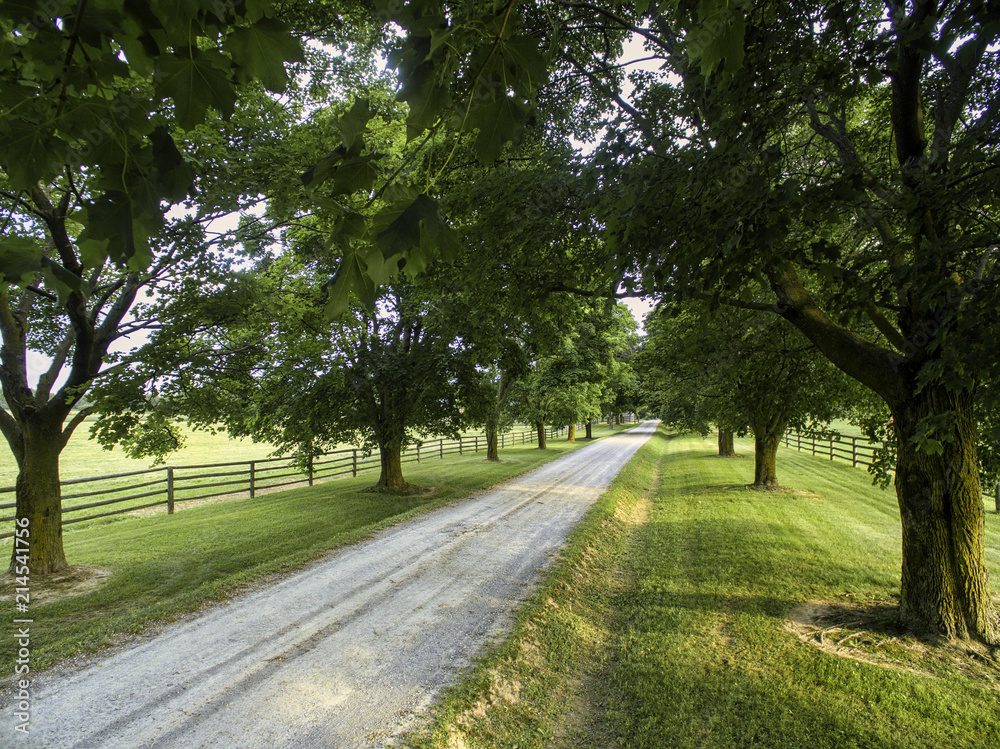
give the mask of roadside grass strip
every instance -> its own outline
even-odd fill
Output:
[[[32,673],[64,660],[123,643],[128,638],[264,583],[278,575],[297,570],[342,546],[360,541],[382,528],[501,483],[590,443],[582,438],[573,443],[553,438],[544,452],[530,445],[503,450],[500,463],[485,462],[482,452],[407,465],[406,479],[428,490],[425,494],[398,496],[363,491],[377,480],[377,473],[309,487],[191,507],[172,515],[120,516],[88,525],[64,536],[67,559],[75,569],[61,581],[48,582],[32,578]],[[15,648],[6,634],[6,646],[0,648],[0,678],[14,673]],[[0,587],[0,598],[10,603],[14,584],[8,574]],[[635,425],[594,428],[597,438],[624,431]]]
[[[615,607],[616,598],[631,586],[620,566],[634,544],[634,535],[641,526],[659,479],[659,464],[668,438],[661,428],[640,449],[569,536],[559,561],[529,603],[519,612],[511,636],[484,656],[461,684],[450,690],[435,710],[433,724],[408,737],[408,747],[462,749],[477,747],[563,747],[614,746],[604,714],[618,694],[606,690],[615,629],[620,626]]]
[[[521,615],[513,636],[487,656],[440,707],[434,727],[411,739],[412,746],[457,749],[480,747],[619,747],[659,749],[666,747],[1000,747],[1000,663],[957,650],[933,648],[900,633],[880,634],[852,621],[825,630],[830,648],[790,630],[788,617],[806,604],[840,604],[860,610],[891,610],[899,585],[900,526],[894,493],[873,487],[866,472],[783,448],[778,454],[778,474],[784,491],[756,492],[744,488],[753,478],[753,443],[737,442],[742,458],[718,459],[713,441],[689,436],[653,439],[641,449],[574,534],[563,560]],[[994,590],[1000,589],[1000,515],[986,515],[988,559]],[[871,655],[882,664],[857,660]]]

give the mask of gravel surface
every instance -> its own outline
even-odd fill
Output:
[[[11,705],[3,706],[0,746],[58,749],[131,749],[142,747],[245,749],[295,748],[346,749],[389,746],[419,723],[432,701],[483,646],[506,630],[515,607],[532,592],[572,528],[655,428],[649,421],[631,431],[596,442],[492,490],[419,517],[338,552],[309,569],[183,623],[171,625],[153,639],[129,646],[74,673],[51,672],[33,681],[29,737],[13,733]]]

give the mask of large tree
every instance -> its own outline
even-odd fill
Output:
[[[60,452],[88,410],[74,410],[101,372],[113,343],[146,324],[128,317],[139,292],[182,274],[204,274],[209,260],[195,219],[166,219],[167,208],[185,199],[196,183],[197,169],[191,158],[201,123],[234,113],[240,91],[261,84],[275,93],[285,87],[285,61],[303,59],[300,45],[272,15],[271,2],[237,4],[190,0],[179,18],[169,3],[53,0],[42,4],[11,2],[0,5],[0,200],[4,214],[0,244],[0,333],[3,339],[0,381],[8,407],[0,412],[0,428],[18,465],[16,517],[31,527],[28,567],[33,574],[51,573],[65,567],[58,468]],[[35,382],[26,364],[30,350],[49,356],[52,365]]]
[[[672,163],[656,163],[647,157],[633,159],[635,185],[649,197],[624,195],[632,213],[652,222],[639,227],[632,217],[617,212],[611,231],[658,250],[642,258],[622,247],[646,285],[679,294],[709,294],[724,302],[777,314],[798,328],[831,362],[882,398],[892,412],[896,441],[896,487],[903,528],[901,618],[915,632],[998,643],[1000,631],[985,566],[976,415],[993,398],[997,339],[988,333],[999,300],[991,263],[996,243],[996,131],[1000,108],[995,96],[999,7],[996,3],[856,3],[766,4],[730,15],[730,30],[743,36],[727,50],[724,70],[692,66],[672,39],[660,37],[665,58],[681,78],[648,88],[641,105],[649,119],[668,98],[689,137],[672,142]],[[748,291],[759,278],[772,291],[772,301],[756,304]],[[702,35],[718,31],[695,24]]]

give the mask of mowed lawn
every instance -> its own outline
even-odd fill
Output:
[[[783,449],[778,454],[778,480],[800,493],[759,493],[739,488],[752,478],[752,443],[740,442],[738,449],[746,458],[727,461],[712,457],[711,446],[692,439],[670,440],[661,468],[662,481],[638,550],[630,559],[637,583],[619,602],[627,625],[618,647],[620,662],[615,681],[634,709],[621,714],[632,746],[903,747],[1000,747],[1000,678],[991,684],[967,679],[957,672],[917,675],[835,656],[801,642],[782,626],[791,609],[805,601],[886,598],[898,595],[900,567],[900,522],[894,493],[873,487],[866,471]],[[1000,515],[987,515],[987,555],[995,594],[1000,592]]]
[[[1000,747],[1000,661],[996,656],[969,678],[947,660],[925,655],[913,640],[876,637],[866,649],[888,653],[900,667],[876,665],[825,652],[785,628],[788,614],[805,602],[890,602],[898,593],[900,569],[900,523],[894,493],[873,487],[866,471],[782,448],[778,456],[778,479],[791,491],[758,493],[745,488],[753,476],[753,443],[738,440],[739,459],[718,459],[714,440],[659,434],[633,460],[583,525],[561,564],[520,620],[516,631],[443,703],[433,727],[410,738],[419,747],[546,747],[551,749],[787,747],[791,748]],[[1000,593],[1000,515],[987,514],[987,553],[994,593]],[[844,629],[826,632],[837,642],[860,628],[846,621]],[[868,639],[863,633],[844,644],[845,652]]]

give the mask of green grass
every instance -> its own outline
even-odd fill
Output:
[[[546,452],[527,446],[502,450],[502,463],[487,463],[481,455],[454,456],[403,466],[408,481],[435,490],[430,496],[399,497],[362,491],[376,480],[373,474],[320,485],[188,508],[169,516],[123,516],[112,522],[97,522],[65,535],[65,551],[70,564],[102,568],[111,572],[106,583],[97,590],[52,603],[38,602],[42,581],[32,580],[32,667],[37,670],[80,653],[93,652],[148,627],[151,622],[171,620],[208,602],[225,599],[241,586],[275,573],[290,571],[339,547],[356,541],[385,526],[501,482],[586,444],[586,439],[570,444],[563,439],[552,439]],[[16,652],[7,634],[0,649],[0,674],[7,675],[13,671],[12,654]],[[594,428],[596,438],[612,433],[605,425]],[[8,577],[2,592],[10,596],[12,585]]]
[[[467,747],[731,747],[1000,747],[1000,692],[951,668],[928,666],[935,677],[894,670],[825,653],[784,630],[785,619],[796,604],[812,600],[891,598],[898,591],[900,530],[894,494],[872,487],[865,471],[786,449],[779,451],[778,479],[801,493],[757,493],[741,488],[753,479],[752,443],[738,442],[743,459],[719,460],[713,442],[688,437],[651,440],[620,475],[612,492],[595,508],[567,556],[533,604],[522,615],[515,635],[495,652],[445,701],[434,728],[413,739],[415,746],[445,747],[459,734]],[[1000,515],[987,515],[988,562],[995,588],[1000,582]],[[646,496],[652,502],[648,522],[636,528],[618,521]],[[520,688],[516,699],[504,699],[512,683]]]
[[[150,467],[151,460],[130,458],[119,448],[105,450],[94,440],[89,439],[89,429],[92,419],[88,419],[75,432],[61,454],[60,463],[60,476],[63,480],[118,473],[145,469]],[[169,456],[165,464],[173,466],[211,462],[248,461],[262,459],[270,455],[275,448],[265,443],[255,443],[248,439],[241,440],[231,439],[224,433],[213,434],[207,431],[181,427],[185,440],[185,446]],[[8,449],[4,449],[0,455],[0,486],[13,486],[17,473],[15,462]]]

